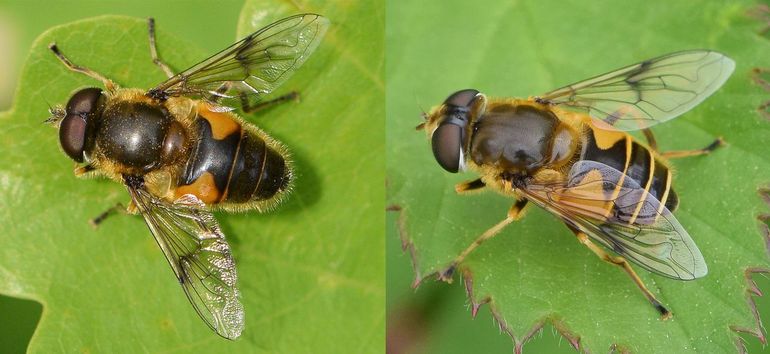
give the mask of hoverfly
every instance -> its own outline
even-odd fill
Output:
[[[104,176],[124,184],[132,198],[127,212],[141,214],[165,256],[194,309],[209,327],[222,337],[234,339],[240,336],[244,325],[244,313],[237,284],[236,267],[228,244],[211,210],[240,211],[255,209],[265,212],[278,204],[292,188],[293,173],[287,150],[282,144],[230,111],[233,103],[240,103],[246,113],[296,96],[292,93],[270,101],[258,101],[285,81],[315,51],[330,22],[318,14],[301,14],[282,19],[259,30],[203,61],[176,75],[157,55],[153,18],[148,21],[151,57],[170,78],[149,90],[122,88],[101,74],[74,64],[52,43],[50,48],[59,60],[70,70],[82,73],[102,82],[105,88],[87,88],[77,91],[65,106],[52,109],[48,122],[58,127],[61,149],[80,166],[74,170],[77,176],[95,175]]]
[[[456,185],[456,192],[461,193],[488,187],[516,200],[505,219],[486,231],[454,259],[448,267],[438,274],[441,279],[450,280],[455,267],[480,244],[520,217],[530,201],[560,218],[582,243],[602,259],[625,270],[664,319],[672,315],[644,285],[626,259],[651,272],[675,279],[690,280],[707,275],[707,265],[701,253],[689,235],[672,214],[679,201],[671,186],[672,178],[668,158],[706,154],[723,144],[720,138],[702,150],[659,152],[650,127],[677,117],[691,109],[717,90],[733,72],[735,63],[723,54],[708,50],[691,50],[668,54],[620,69],[537,96],[526,98],[489,98],[477,90],[469,89],[456,92],[424,116],[425,121],[416,128],[425,130],[431,142],[434,156],[439,165],[447,171],[472,170],[482,175],[478,179]],[[647,139],[646,145],[625,132],[641,130]],[[599,243],[617,255],[610,254],[593,242]]]

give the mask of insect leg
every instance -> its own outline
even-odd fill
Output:
[[[278,97],[268,101],[261,102],[253,106],[249,103],[247,94],[242,93],[240,96],[241,101],[242,109],[245,113],[250,113],[266,109],[286,101],[293,100],[298,100],[299,95],[295,90],[289,93]]]
[[[150,49],[151,54],[153,63],[160,67],[163,72],[170,78],[174,76],[173,70],[159,58],[156,45],[155,24],[154,18],[148,18],[148,29]]]
[[[117,212],[127,213],[126,208],[122,203],[118,202],[117,204],[101,213],[94,218],[89,220],[89,223],[95,228],[97,227],[110,215]]]
[[[108,217],[113,214],[118,213],[126,215],[134,215],[138,213],[137,207],[133,200],[126,206],[120,202],[116,203],[114,206],[109,208],[95,217],[89,220],[89,224],[96,228]]]
[[[628,263],[625,258],[618,256],[613,256],[609,254],[590,240],[586,234],[567,225],[575,234],[580,243],[586,246],[600,258],[609,263],[621,267],[632,279],[655,309],[661,314],[663,320],[670,318],[672,315],[670,311],[662,305],[646,287],[642,281]]]
[[[657,152],[658,150],[657,142],[654,136],[652,131],[648,128],[644,128],[646,129],[642,129],[642,131],[648,143],[649,147],[653,150]]]
[[[506,226],[515,221],[520,219],[523,215],[523,211],[527,204],[528,200],[526,199],[521,199],[514,204],[509,210],[506,218],[486,231],[481,235],[459,255],[453,260],[449,266],[439,273],[439,279],[450,283],[455,269],[469,254],[485,241],[495,236]]]
[[[56,56],[69,70],[81,73],[86,75],[97,80],[102,81],[103,85],[110,91],[114,90],[115,86],[113,82],[104,76],[90,69],[84,67],[78,66],[74,64],[63,54],[55,43],[50,43],[49,48]]]
[[[78,166],[76,163],[76,167],[73,171],[76,177],[80,177],[96,170],[92,165]]]
[[[721,146],[725,145],[724,140],[720,137],[713,142],[709,145],[704,148],[700,149],[692,150],[687,150],[671,151],[663,152],[661,155],[666,158],[678,158],[692,156],[696,156],[701,155],[708,154],[717,148]]]
[[[458,194],[462,194],[471,191],[473,191],[484,188],[486,185],[480,178],[472,181],[468,181],[455,185],[455,189]]]

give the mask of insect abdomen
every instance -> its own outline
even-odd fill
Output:
[[[184,172],[180,176],[176,192],[177,196],[189,193],[194,194],[207,204],[230,203],[239,204],[273,199],[278,194],[287,189],[291,178],[291,173],[283,156],[254,131],[247,129],[227,113],[200,110],[194,121],[194,129],[198,131],[196,141]]]
[[[638,143],[628,134],[616,131],[609,131],[591,127],[584,138],[582,150],[580,157],[581,160],[597,161],[612,167],[624,173],[671,211],[677,207],[677,199],[671,187],[671,173],[668,167],[647,147]]]
[[[247,130],[243,130],[239,150],[234,162],[233,174],[230,176],[227,202],[241,203],[253,200],[257,201],[270,199],[278,193],[287,189],[290,182],[291,176],[284,159],[278,152],[274,150],[261,138]]]

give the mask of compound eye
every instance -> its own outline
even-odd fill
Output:
[[[60,144],[65,153],[71,158],[77,162],[83,162],[84,159],[83,154],[85,143],[85,138],[88,116],[98,110],[102,100],[101,90],[97,88],[88,88],[79,91],[73,95],[66,105],[66,117],[60,122],[59,131]]]
[[[445,123],[439,126],[434,132],[432,136],[432,148],[434,156],[440,166],[450,173],[457,173],[460,168],[462,161],[462,142],[463,128],[455,124]]]
[[[77,92],[71,97],[66,106],[66,110],[67,114],[79,114],[83,115],[91,113],[95,111],[99,103],[100,98],[102,97],[100,88],[86,88]]]
[[[59,128],[59,133],[60,143],[65,153],[71,158],[77,162],[83,162],[84,141],[86,126],[86,120],[82,117],[78,115],[67,115],[62,121]]]
[[[476,97],[480,91],[473,89],[466,89],[464,90],[458,91],[449,96],[444,102],[445,104],[460,107],[468,107]]]

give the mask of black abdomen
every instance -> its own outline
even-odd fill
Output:
[[[616,132],[609,132],[592,128],[586,133],[580,158],[582,160],[596,161],[612,167],[625,174],[636,182],[673,212],[677,205],[677,199],[670,185],[671,174],[668,167],[655,158],[652,151],[635,141],[630,135]],[[597,135],[603,135],[604,140],[608,140],[607,136],[623,136],[609,146],[599,147]]]
[[[195,118],[194,127],[198,134],[184,172],[180,175],[179,182],[180,189],[213,180],[216,192],[212,194],[209,204],[226,202],[233,203],[268,200],[288,187],[291,175],[284,159],[281,154],[270,147],[261,137],[238,124],[236,129],[223,130],[219,124],[212,125],[209,118],[199,116]]]

